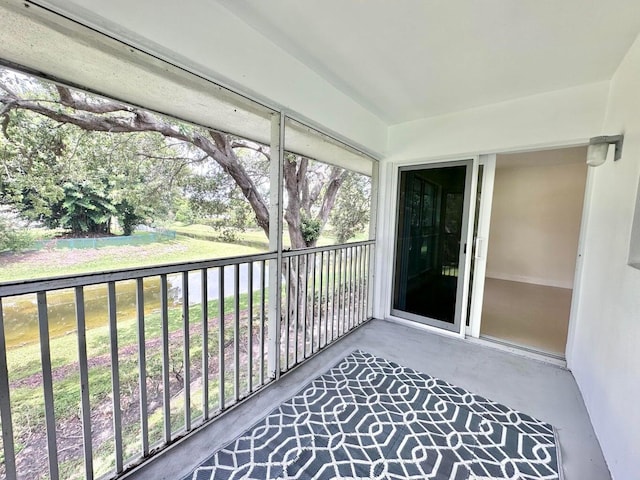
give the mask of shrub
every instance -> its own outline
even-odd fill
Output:
[[[322,229],[322,225],[320,220],[314,218],[310,218],[306,216],[302,216],[301,221],[301,232],[304,240],[307,246],[314,245],[320,235]]]
[[[30,232],[16,221],[15,218],[11,218],[6,212],[0,210],[0,252],[10,251],[13,252],[18,252],[27,249],[32,245],[34,240]]]

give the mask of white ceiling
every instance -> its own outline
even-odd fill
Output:
[[[525,96],[609,79],[640,31],[640,0],[272,0],[216,0],[245,22],[390,125]]]

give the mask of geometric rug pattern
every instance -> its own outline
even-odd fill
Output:
[[[554,429],[551,425],[433,377],[357,350],[345,358],[332,369],[313,381],[299,393],[284,403],[239,438],[215,453],[187,478],[194,480],[265,479],[407,479],[474,480],[496,479],[525,480],[541,479],[558,480],[562,478]]]

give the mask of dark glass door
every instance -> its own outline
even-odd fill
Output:
[[[460,314],[465,248],[463,239],[466,239],[469,196],[469,184],[472,161],[467,161],[416,168],[400,169],[395,260],[394,291],[391,314],[452,330],[458,330],[460,323]]]

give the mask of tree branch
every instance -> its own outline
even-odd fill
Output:
[[[286,155],[283,168],[284,184],[287,193],[287,207],[284,216],[287,223],[291,244],[294,249],[299,248],[303,248],[307,246],[301,232],[301,222],[300,211],[301,207],[299,194],[298,177],[298,167],[296,157],[292,155]]]
[[[77,98],[72,94],[71,90],[64,86],[56,85],[56,89],[59,95],[61,104],[71,108],[99,114],[116,112],[121,111],[131,111],[132,109],[126,105],[118,102],[105,100],[98,103],[91,103]]]
[[[323,228],[325,226],[336,199],[341,186],[349,172],[339,167],[332,167],[327,188],[324,197],[322,205],[316,219],[320,221]]]
[[[264,146],[260,145],[256,147],[249,144],[237,141],[233,141],[231,144],[232,149],[242,148],[252,150],[264,156],[268,162],[271,160],[270,155],[264,150]]]

